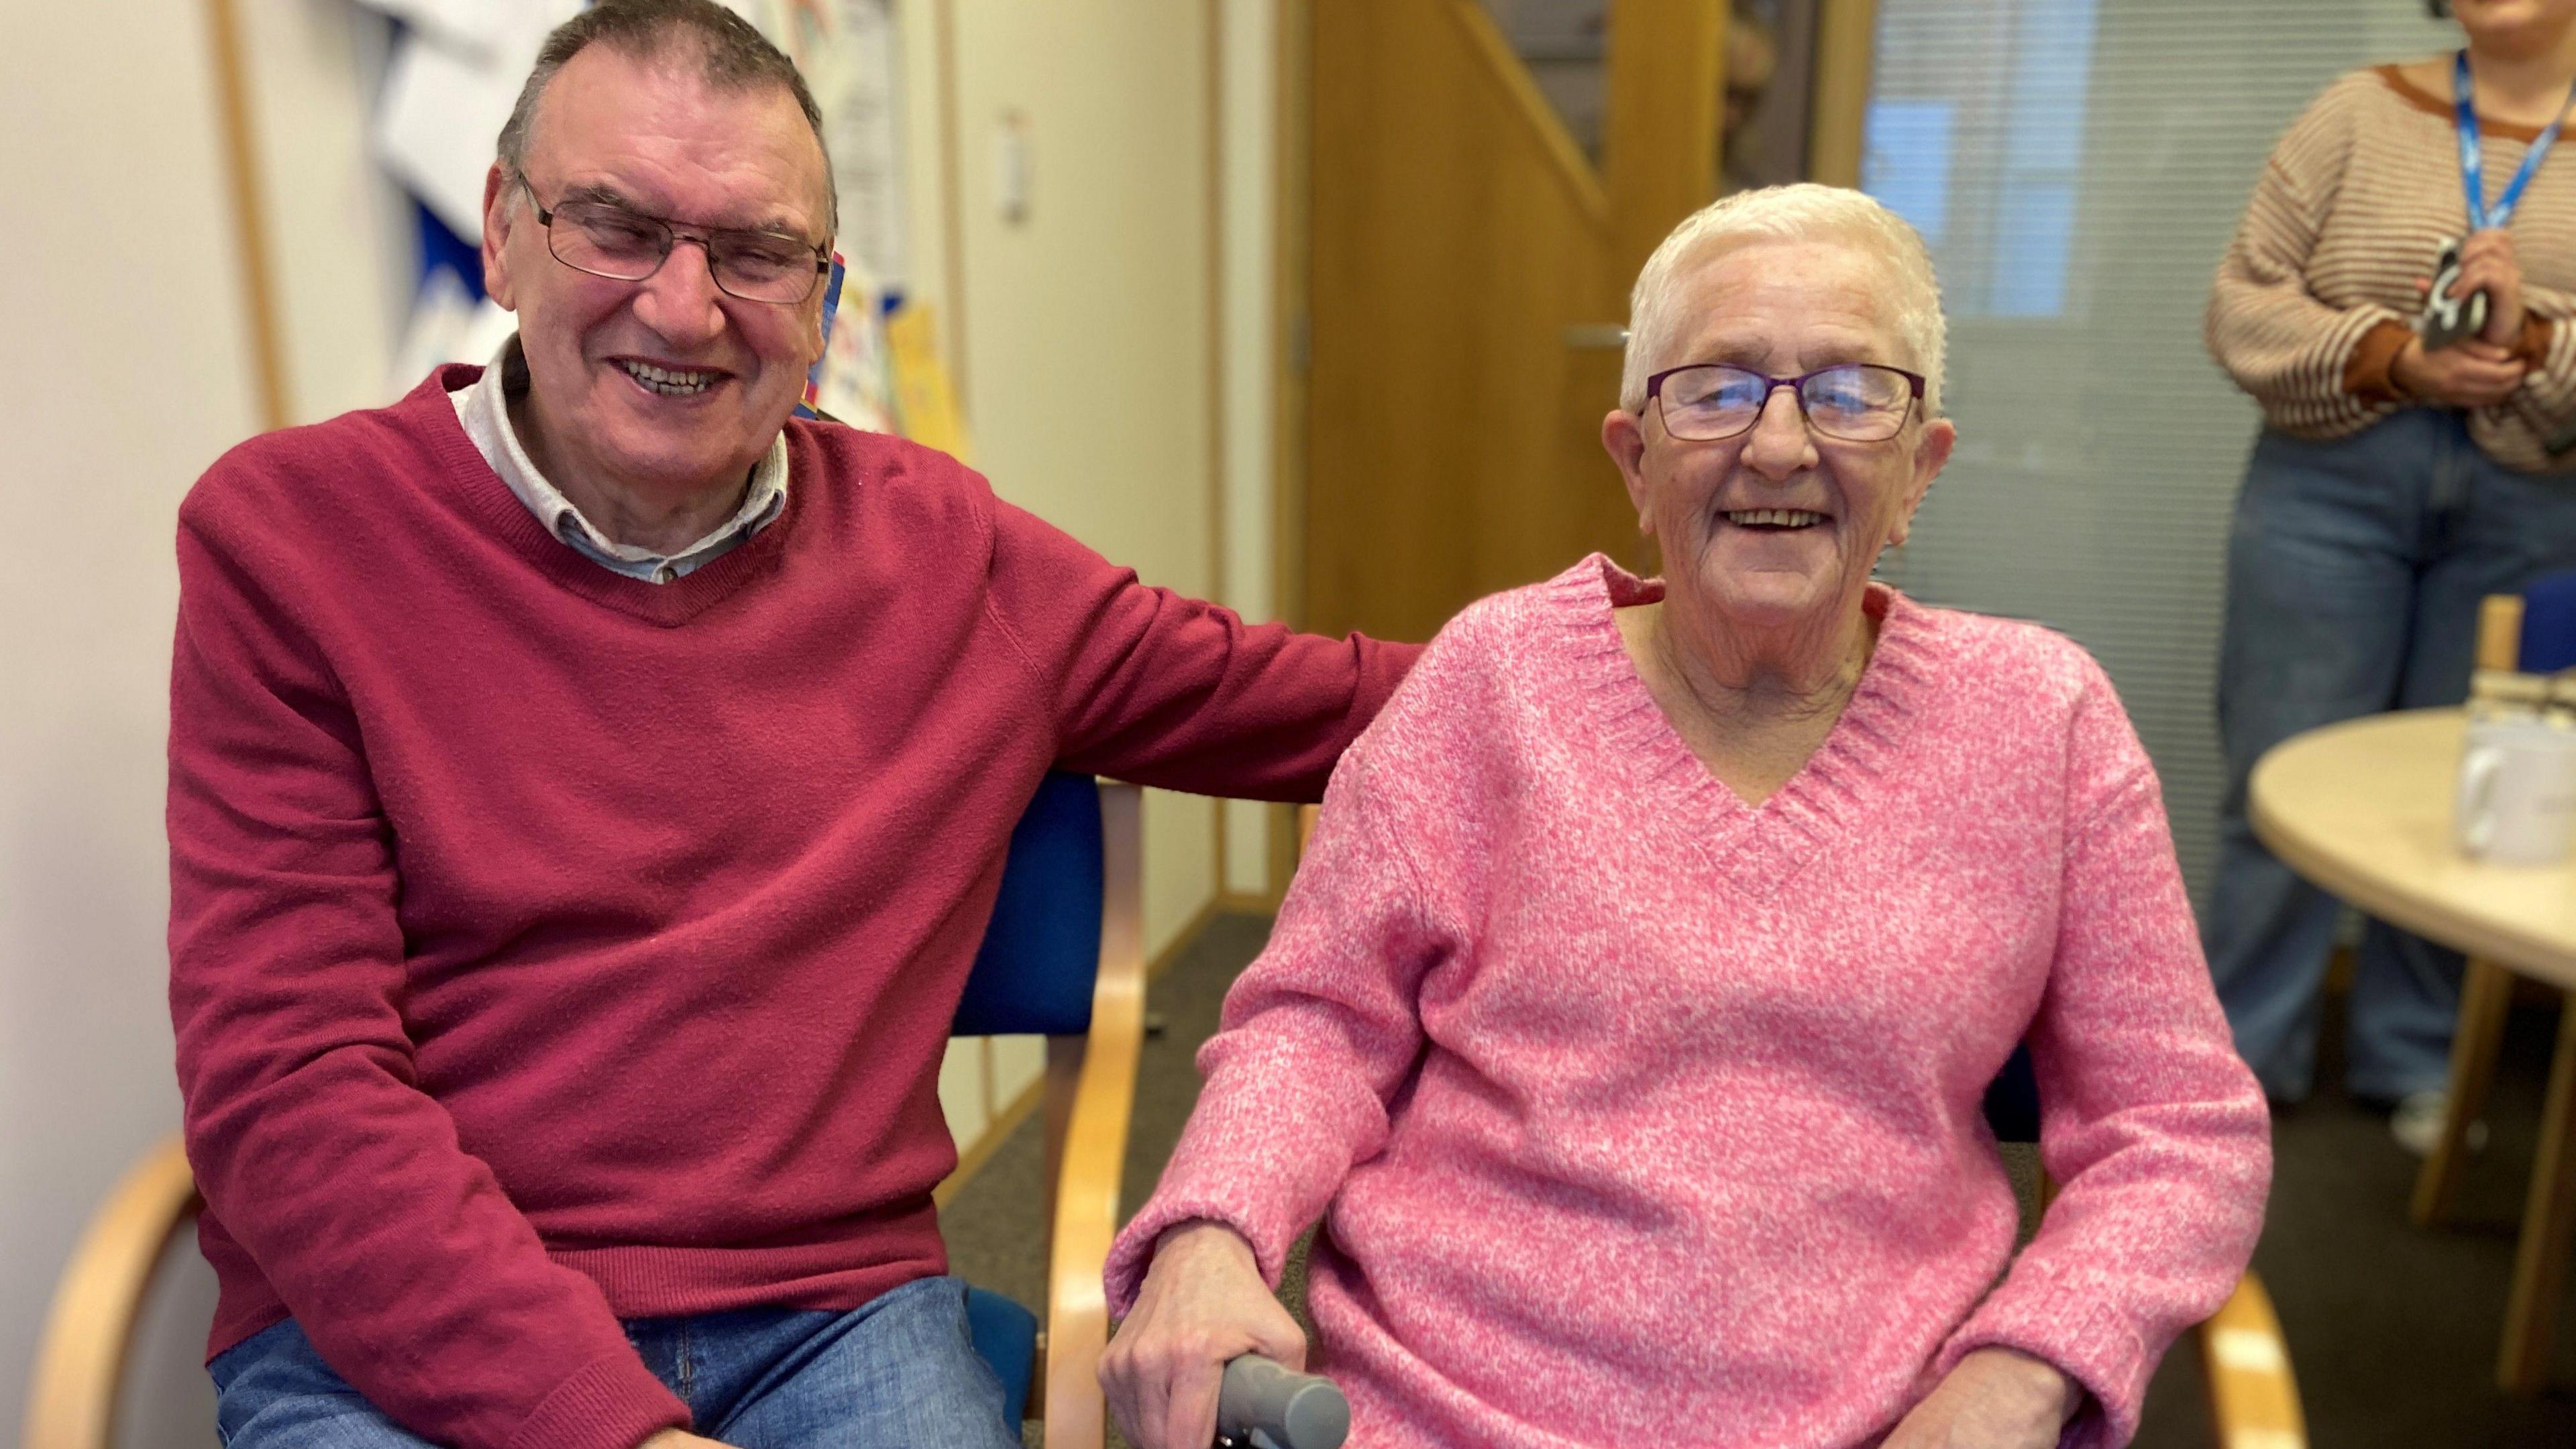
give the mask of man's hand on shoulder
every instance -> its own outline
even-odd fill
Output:
[[[639,1445],[637,1449],[693,1449],[697,1446],[712,1446],[716,1449],[729,1449],[719,1441],[708,1439],[677,1429],[667,1429],[657,1433]]]

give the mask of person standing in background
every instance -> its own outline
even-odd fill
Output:
[[[2479,600],[2576,562],[2576,170],[2576,157],[2547,160],[2576,87],[2576,0],[2456,0],[2467,47],[2457,54],[2354,72],[2328,87],[2276,145],[2218,272],[2206,319],[2208,346],[2264,413],[2232,527],[2217,713],[2230,774],[2206,948],[2238,1048],[2277,1102],[2299,1101],[2313,1085],[2320,988],[2340,907],[2271,856],[2247,824],[2247,780],[2263,752],[2302,730],[2385,710],[2458,704],[2466,695]],[[2391,1130],[2409,1151],[2428,1152],[2447,1114],[2447,1059],[2462,969],[2458,955],[2372,921],[2359,954],[2350,1007],[2347,1086],[2358,1097],[2392,1106]],[[2484,323],[2454,342],[2419,329],[2439,259],[2453,243],[2459,265],[2444,300],[2486,293]]]

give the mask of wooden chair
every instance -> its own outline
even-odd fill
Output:
[[[89,1222],[57,1286],[34,1360],[24,1428],[24,1449],[110,1449],[116,1442],[118,1395],[136,1325],[156,1272],[174,1238],[192,1223],[202,1204],[178,1136],[161,1142],[130,1168]]]
[[[1045,1423],[1049,1449],[1101,1449],[1107,1424],[1096,1365],[1110,1333],[1102,1270],[1120,1219],[1119,1196],[1143,1030],[1145,974],[1141,913],[1141,793],[1136,787],[1059,774],[1049,776],[1017,825],[991,923],[952,1026],[957,1035],[1040,1034],[1047,1036],[1046,1145],[1048,1292],[1045,1334],[1037,1336],[1035,1315],[997,1294],[974,1290],[969,1307],[977,1347],[1002,1377],[1008,1398]]]
[[[2199,1325],[2196,1333],[2221,1449],[2307,1449],[2303,1411],[2276,1312],[2257,1275],[2249,1269],[2228,1299],[2211,1318]],[[2025,1051],[2017,1053],[1985,1097],[1985,1110],[2000,1142],[2036,1142],[2040,1108],[2035,1074]],[[1297,837],[1301,856],[1318,814],[1316,806],[1300,808]],[[2041,1204],[2053,1197],[2053,1185],[2042,1180]]]
[[[1101,1449],[1106,1413],[1095,1371],[1109,1332],[1102,1269],[1118,1222],[1119,1192],[1142,1033],[1144,980],[1141,914],[1141,809],[1138,789],[1062,774],[1049,776],[1015,830],[1000,896],[953,1028],[957,1034],[1034,1033],[1048,1037],[1046,1090],[1049,1296],[1043,1333],[1033,1312],[995,1293],[970,1290],[969,1314],[977,1349],[995,1366],[1015,1412],[1046,1421],[1050,1449]],[[141,1308],[168,1247],[203,1206],[179,1141],[175,1136],[158,1145],[128,1173],[93,1217],[60,1279],[38,1347],[25,1425],[24,1449],[112,1449],[120,1384]]]

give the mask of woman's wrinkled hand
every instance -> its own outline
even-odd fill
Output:
[[[2503,345],[2479,339],[2464,340],[2438,350],[2426,351],[2418,338],[2410,337],[2392,362],[2390,374],[2399,389],[2420,400],[2464,409],[2502,404],[2520,387],[2528,370],[2526,364]]]
[[[2059,1441],[2064,1427],[2083,1403],[2082,1390],[2066,1375],[2041,1359],[2005,1348],[1983,1348],[1967,1354],[1917,1406],[1902,1419],[1880,1449],[2052,1449]]]
[[[1250,1244],[1225,1224],[1194,1220],[1163,1231],[1134,1306],[1101,1356],[1099,1375],[1110,1408],[1126,1438],[1139,1449],[1207,1449],[1214,1439],[1218,1393],[1224,1364],[1243,1353],[1259,1353],[1302,1371],[1306,1344],[1302,1331],[1265,1285]]]

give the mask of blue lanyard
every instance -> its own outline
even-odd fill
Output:
[[[2576,105],[2576,87],[2571,87],[2569,102],[2530,146],[2520,166],[2492,209],[2485,204],[2479,126],[2472,104],[2472,81],[2467,49],[2460,50],[2455,59],[2455,116],[2468,221],[2472,231],[2505,227],[2521,195],[2558,136],[2569,105]]]

